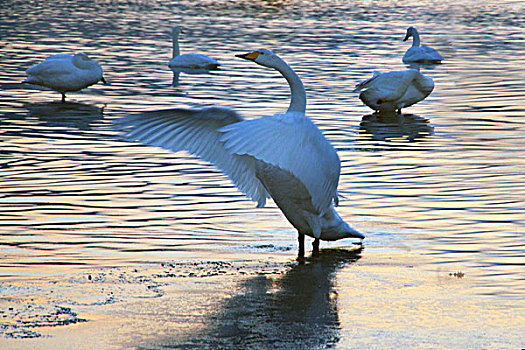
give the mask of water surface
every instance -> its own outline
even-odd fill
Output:
[[[304,82],[308,98],[308,114],[338,150],[342,163],[339,215],[367,236],[363,258],[375,252],[409,252],[418,258],[423,269],[438,276],[461,270],[468,278],[472,293],[523,304],[525,251],[525,47],[523,3],[517,1],[479,2],[467,0],[448,2],[417,1],[400,5],[395,2],[349,1],[191,1],[168,2],[152,1],[95,1],[43,2],[7,1],[0,15],[1,75],[0,82],[0,277],[6,281],[84,271],[88,269],[190,259],[238,260],[274,258],[293,261],[296,250],[296,233],[272,203],[259,210],[215,168],[190,155],[123,141],[111,122],[133,112],[179,107],[227,106],[249,118],[283,111],[289,103],[289,89],[278,73],[233,57],[262,47],[274,50],[294,68]],[[435,91],[425,100],[403,111],[404,118],[377,117],[351,92],[356,84],[379,71],[406,69],[400,58],[410,44],[401,41],[409,24],[419,28],[422,42],[439,50],[445,58],[442,65],[420,67],[422,72],[435,80]],[[69,95],[67,104],[58,103],[61,94],[20,84],[26,69],[50,54],[83,51],[100,63],[111,86],[97,85]],[[223,63],[222,70],[201,76],[181,73],[178,87],[171,86],[172,74],[166,66],[171,56],[170,28],[181,24],[187,32],[180,39],[181,51],[206,53]],[[321,244],[333,248],[351,247],[351,240]],[[345,286],[347,273],[337,275]]]

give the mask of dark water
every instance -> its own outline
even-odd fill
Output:
[[[191,156],[121,141],[111,122],[132,112],[176,107],[229,106],[248,118],[284,111],[290,95],[285,81],[275,72],[235,58],[234,54],[264,47],[274,50],[295,69],[307,87],[308,113],[338,150],[342,163],[340,215],[367,236],[365,252],[409,251],[423,258],[428,270],[462,271],[471,276],[476,293],[521,299],[525,293],[525,12],[521,1],[482,2],[465,0],[450,2],[419,1],[402,4],[380,1],[189,1],[133,1],[3,2],[0,17],[1,76],[0,85],[0,276],[21,278],[154,261],[186,259],[236,259],[271,256],[293,259],[296,248],[296,234],[273,204],[258,210],[218,170]],[[351,92],[356,84],[378,71],[405,69],[400,59],[410,44],[402,41],[407,26],[417,26],[423,42],[439,50],[446,59],[441,65],[422,68],[422,72],[435,80],[435,91],[425,100],[405,110],[405,118],[378,118]],[[100,63],[111,86],[97,85],[70,95],[68,104],[59,104],[60,94],[20,85],[26,69],[51,54],[84,51]],[[222,70],[205,75],[181,74],[179,87],[171,87],[172,75],[166,65],[171,55],[170,28],[178,23],[186,29],[180,41],[182,53],[206,53],[223,63]],[[352,243],[342,241],[322,246],[343,247]]]

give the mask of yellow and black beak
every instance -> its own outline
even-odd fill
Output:
[[[186,32],[181,28],[180,29],[180,33],[183,34]]]
[[[248,60],[255,61],[259,55],[260,54],[258,51],[254,51],[246,54],[237,54],[234,56]]]

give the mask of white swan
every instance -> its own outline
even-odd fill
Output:
[[[401,114],[401,109],[412,105],[426,98],[434,90],[434,83],[431,78],[422,74],[417,69],[409,69],[409,70],[381,73],[376,71],[372,77],[357,85],[354,91],[362,91],[359,97],[367,106],[376,111],[383,112],[392,112],[397,111]]]
[[[406,35],[403,41],[407,41],[412,35],[413,39],[413,43],[412,47],[407,50],[403,57],[403,62],[430,63],[440,63],[443,59],[442,55],[436,50],[426,45],[420,45],[420,39],[418,31],[412,26],[407,29]]]
[[[183,68],[192,69],[196,69],[215,70],[221,65],[218,61],[206,55],[202,54],[195,54],[193,53],[180,55],[180,50],[178,41],[180,33],[185,33],[180,26],[175,26],[172,30],[172,37],[173,47],[172,58],[167,65],[172,69],[185,69]]]
[[[321,132],[305,114],[306,96],[302,81],[289,65],[269,50],[262,49],[243,55],[236,56],[279,71],[288,81],[291,91],[291,101],[287,112],[252,120],[245,120],[231,109],[215,107],[199,110],[176,109],[156,111],[127,117],[120,121],[121,126],[129,129],[127,137],[148,144],[162,147],[175,151],[185,150],[214,164],[226,174],[241,191],[258,203],[258,208],[263,206],[270,195],[289,221],[299,232],[299,257],[304,257],[304,235],[314,237],[314,253],[318,253],[320,240],[336,240],[349,237],[364,238],[362,234],[353,229],[343,221],[336,211],[333,202],[337,202],[337,188],[340,171],[340,160],[335,150]]]
[[[100,65],[96,62],[92,60],[84,53],[78,53],[74,55],[66,54],[58,54],[50,56],[43,61],[31,67],[26,71],[27,77],[22,83],[26,83],[48,87],[62,94],[62,101],[65,102],[65,93],[78,91],[83,89],[100,81],[107,84],[103,76],[103,71]]]

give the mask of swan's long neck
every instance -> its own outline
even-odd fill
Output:
[[[412,30],[413,42],[412,48],[413,47],[419,47],[420,45],[420,39],[419,34],[416,29]]]
[[[285,78],[290,86],[291,94],[291,101],[287,112],[298,112],[305,113],[306,109],[306,93],[302,82],[298,75],[293,70],[285,61],[281,61],[279,65],[275,69],[281,73]]]
[[[172,58],[174,58],[180,55],[180,51],[178,39],[178,34],[173,34],[172,37],[172,42],[173,40],[172,47],[173,47],[172,54]]]

